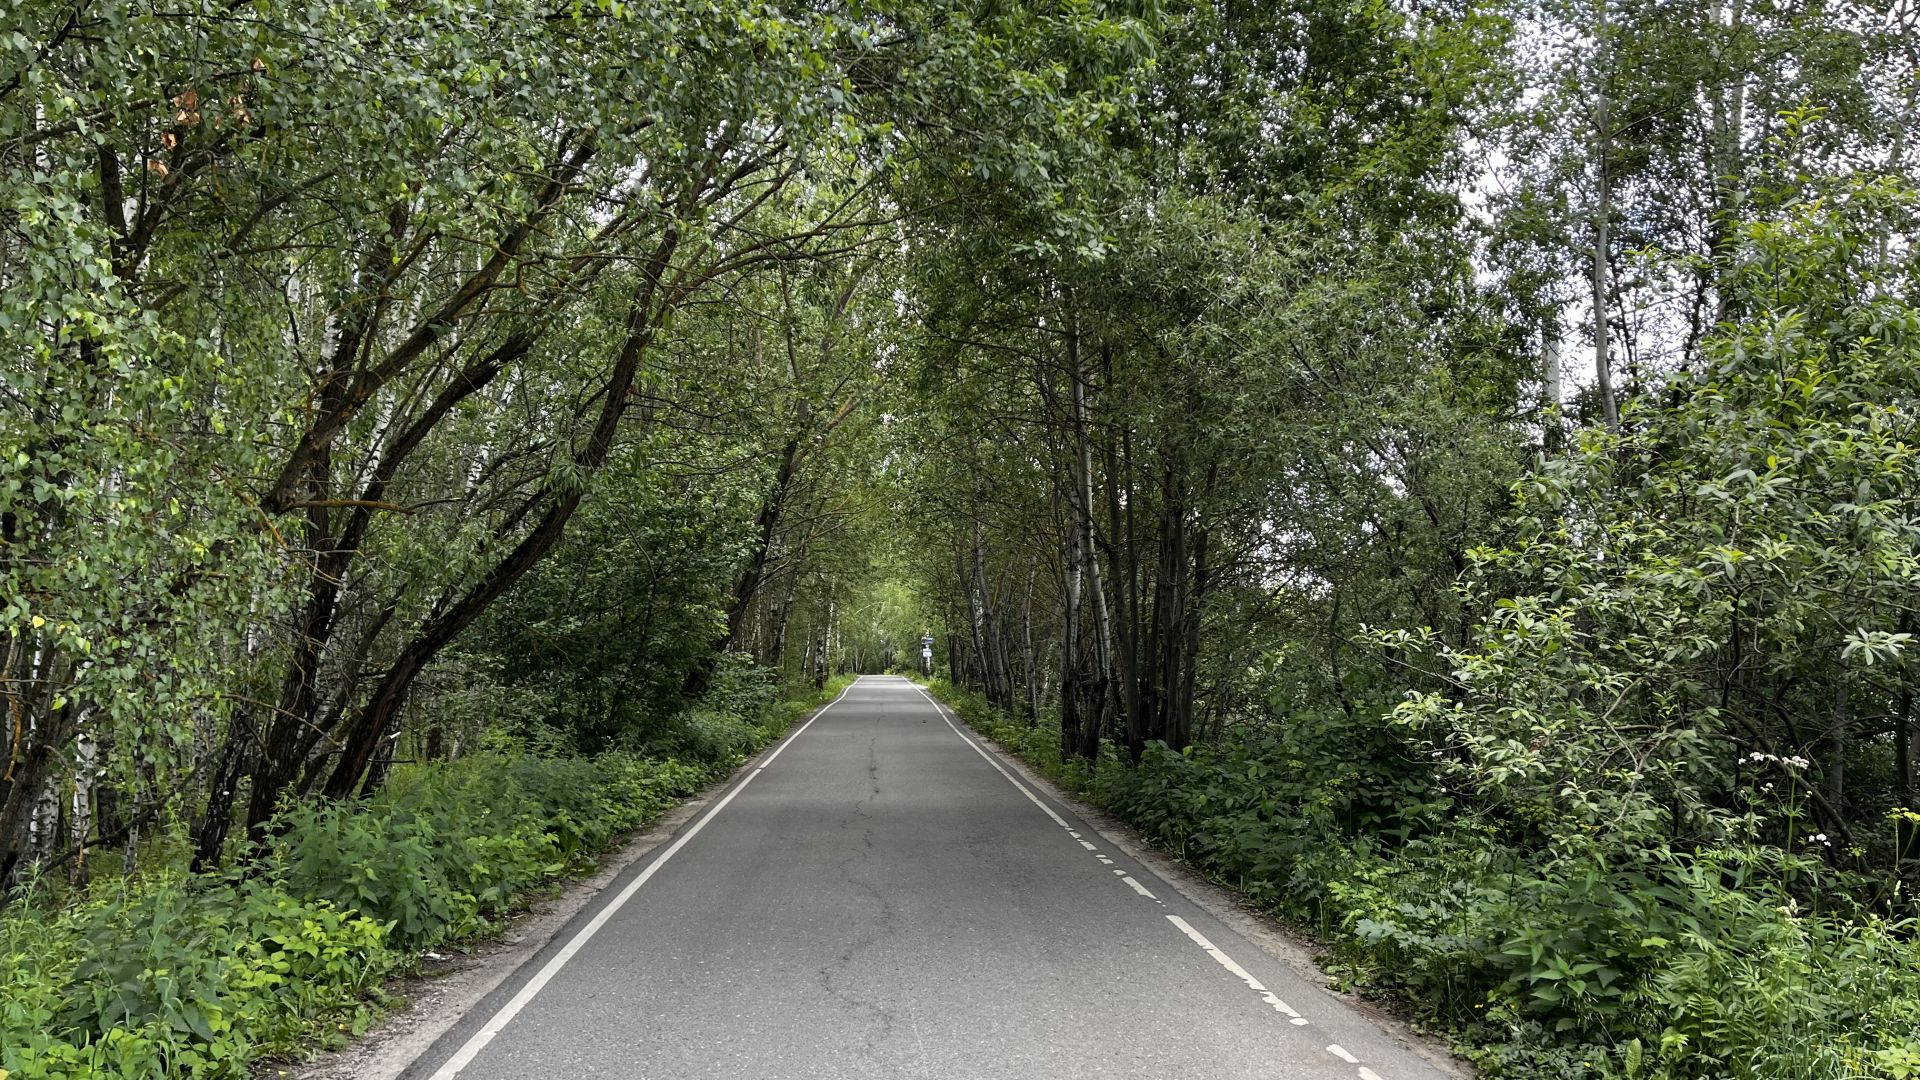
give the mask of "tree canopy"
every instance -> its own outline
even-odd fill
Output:
[[[818,687],[840,672],[908,670],[943,679],[1051,769],[1268,902],[1344,937],[1352,977],[1399,992],[1505,1076],[1920,1076],[1920,962],[1904,937],[1920,872],[1915,376],[1920,367],[1912,169],[1920,11],[1910,3],[1593,1],[892,0],[274,4],[0,0],[0,887],[82,896],[91,876],[258,865],[297,819],[380,793],[396,772],[488,752],[694,758],[736,745],[718,702],[763,678]],[[1732,1002],[1732,975],[1821,935],[1876,954],[1785,1011],[1818,1035]],[[1364,855],[1349,874],[1315,861],[1320,847]]]

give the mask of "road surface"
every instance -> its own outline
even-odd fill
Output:
[[[894,1078],[941,1080],[1438,1080],[1446,1074],[1213,918],[1002,764],[907,679],[866,676],[780,745],[658,851],[632,868],[410,1068],[406,1080],[609,1077],[625,1080],[842,1080]]]

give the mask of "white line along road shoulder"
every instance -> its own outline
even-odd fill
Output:
[[[1124,869],[1119,867],[1011,773],[991,754],[971,738],[956,724],[951,711],[923,688],[909,680],[901,679],[931,704],[955,734],[1075,840],[1103,864],[1112,868],[1112,873],[1142,897],[1164,903]],[[1288,1017],[1291,1025],[1304,1027],[1311,1023],[1275,994],[1247,970],[1180,916],[1169,914],[1166,918],[1219,964],[1242,981],[1276,1011]],[[1350,1065],[1356,1065],[1359,1080],[1384,1080],[1374,1070],[1359,1064],[1359,1059],[1337,1043],[1326,1047],[1327,1053]]]
[[[551,980],[660,868],[674,856],[817,719],[842,700],[861,679],[857,677],[835,699],[819,709],[803,724],[781,742],[769,756],[679,837],[603,908],[444,1064],[433,1074],[430,1080],[453,1080],[533,999]]]
[[[1304,1026],[1309,1022],[1244,968],[1178,915],[1167,915],[1167,919],[1171,922],[1218,962],[1222,966],[1237,976],[1277,1011],[1289,1016],[1293,1025]]]
[[[1277,1011],[1289,1017],[1294,1026],[1305,1026],[1310,1023],[1265,986],[1249,972],[1179,916],[1167,915],[1169,920],[1224,967],[1237,976]],[[1097,851],[1096,847],[1081,838],[1080,834],[1032,791],[1009,773],[998,761],[957,726],[946,708],[917,684],[908,683],[928,701],[961,739],[1049,817],[1090,851]],[[1158,900],[1153,893],[1123,870],[1116,868],[1114,874],[1143,898]],[[1101,862],[1111,865],[1111,860],[1099,855]]]
[[[986,751],[978,745],[955,724],[945,708],[935,699],[916,684],[908,683],[935,707],[936,712],[960,738],[1059,826],[1070,833],[1074,831],[1071,826],[1027,787],[1009,773]]]

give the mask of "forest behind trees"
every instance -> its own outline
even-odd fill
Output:
[[[0,939],[0,1076],[223,1076],[370,1020],[369,992],[410,953],[471,933],[780,732],[836,675],[922,668],[971,721],[1192,863],[1323,936],[1336,979],[1392,996],[1498,1077],[1920,1077],[1919,781],[1920,327],[1913,173],[1920,10],[1911,0],[1502,0],[693,2],[220,4],[0,0]]]

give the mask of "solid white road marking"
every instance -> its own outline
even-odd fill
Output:
[[[1350,1064],[1359,1064],[1358,1059],[1339,1045],[1329,1045],[1326,1049],[1331,1054]]]
[[[857,677],[833,701],[824,706],[782,742],[764,762],[741,781],[646,868],[585,926],[445,1063],[429,1080],[452,1080],[517,1016],[559,971],[651,877],[675,855],[820,716],[840,702],[861,678]]]
[[[1167,915],[1168,919],[1221,965],[1238,977],[1261,996],[1270,1006],[1301,1024],[1305,1023],[1298,1013],[1267,988],[1255,977],[1178,915]]]
[[[1104,863],[1111,866],[1113,861],[1099,854],[1095,846],[1081,839],[1079,833],[955,724],[949,710],[917,683],[907,681],[936,711],[961,740],[971,748],[1051,819]],[[1225,967],[1240,978],[1278,1012],[1288,1016],[1294,1026],[1308,1026],[1308,1021],[1179,916],[1168,914],[1167,918]],[[1156,897],[1123,869],[1116,868],[1112,871],[1142,896],[1159,902]],[[1361,1080],[1382,1080],[1377,1076],[1363,1076]]]
[[[1004,769],[997,761],[956,726],[939,703],[915,684],[915,689],[935,707],[936,711],[961,739],[1058,825],[1064,830],[1071,832],[1071,827],[1051,808],[1044,803],[1029,789]]]

